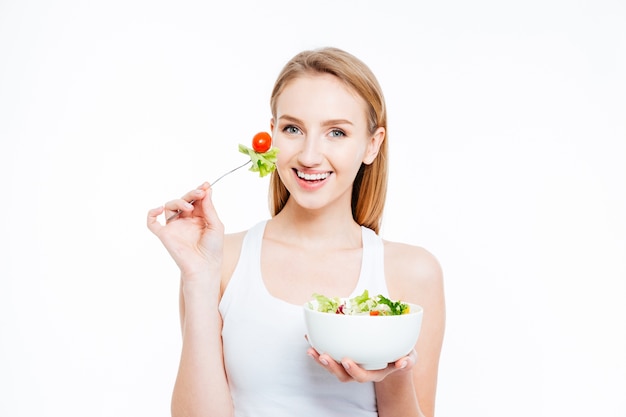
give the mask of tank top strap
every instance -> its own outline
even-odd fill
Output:
[[[389,296],[386,282],[384,267],[384,244],[382,238],[369,228],[362,226],[362,241],[363,249],[361,271],[359,280],[351,296],[360,295],[366,288],[371,296],[381,294],[385,296]]]
[[[242,293],[246,293],[250,291],[256,291],[258,294],[263,285],[260,270],[261,250],[264,232],[267,220],[264,220],[251,227],[246,233],[243,239],[238,261],[229,282],[224,291],[219,305],[219,309],[223,316],[227,313],[234,297],[239,299]]]

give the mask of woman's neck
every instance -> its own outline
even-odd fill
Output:
[[[350,209],[334,210],[328,207],[320,210],[306,210],[288,201],[284,208],[269,223],[269,231],[274,239],[278,239],[290,244],[306,247],[315,248],[325,247],[330,248],[353,248],[361,246],[361,233],[360,226],[354,221]]]

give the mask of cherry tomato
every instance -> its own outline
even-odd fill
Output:
[[[268,151],[271,147],[272,143],[272,139],[268,132],[260,132],[253,136],[252,142],[252,146],[255,152],[264,153]]]

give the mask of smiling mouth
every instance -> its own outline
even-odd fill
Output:
[[[302,179],[306,181],[322,181],[329,177],[331,173],[329,172],[310,174],[306,173],[296,170],[296,175],[297,173],[298,178]]]

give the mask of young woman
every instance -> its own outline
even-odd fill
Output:
[[[439,360],[444,331],[445,313],[442,272],[436,258],[421,247],[386,241],[378,236],[385,201],[387,174],[387,123],[385,103],[380,86],[368,67],[355,57],[334,47],[298,53],[283,69],[276,82],[271,98],[273,144],[280,150],[270,186],[271,218],[244,232],[226,235],[211,200],[211,189],[208,183],[148,213],[148,228],[160,239],[181,270],[180,313],[183,343],[180,363],[172,400],[173,416],[250,416],[254,417],[311,416],[433,416]],[[302,306],[315,293],[344,297],[358,295],[366,288],[371,292],[424,306],[421,334],[413,352],[382,370],[367,371],[348,358],[339,363],[311,348],[306,341]],[[180,210],[181,214],[164,225],[157,220],[162,213],[168,218]]]

